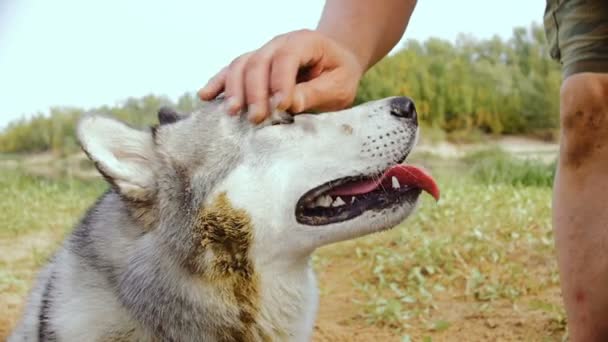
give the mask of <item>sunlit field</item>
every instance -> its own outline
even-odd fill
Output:
[[[425,195],[419,208],[406,222],[389,231],[325,247],[314,254],[313,261],[318,274],[321,300],[315,335],[316,341],[485,341],[490,340],[559,341],[566,335],[564,314],[561,303],[550,221],[551,189],[554,161],[525,160],[493,147],[479,152],[469,152],[458,158],[444,158],[430,152],[419,152],[407,160],[423,165],[436,176],[442,191],[442,199],[437,203]],[[15,322],[36,271],[106,186],[100,178],[91,177],[90,165],[82,162],[54,162],[54,170],[45,170],[20,156],[3,156],[0,160],[0,310],[0,340],[4,339]],[[79,172],[61,170],[66,165],[81,168]]]

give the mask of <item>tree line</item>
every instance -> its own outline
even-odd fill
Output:
[[[201,102],[192,94],[183,94],[175,103],[165,96],[148,95],[140,98],[129,98],[113,106],[107,105],[87,110],[79,108],[55,107],[50,109],[50,115],[39,113],[28,118],[21,119],[10,123],[0,134],[0,152],[8,153],[39,152],[51,151],[58,154],[70,153],[79,149],[75,131],[78,118],[88,112],[112,116],[128,123],[136,127],[142,127],[157,124],[157,113],[159,108],[163,106],[170,106],[184,113],[190,112],[199,107]]]
[[[460,35],[455,42],[432,38],[422,43],[415,40],[409,40],[400,51],[384,59],[368,72],[361,82],[356,102],[395,95],[408,95],[415,100],[422,123],[450,132],[457,130],[467,131],[477,129],[487,133],[500,134],[515,134],[539,132],[558,128],[558,96],[561,79],[560,64],[550,59],[543,28],[534,24],[527,28],[515,28],[511,38],[505,41],[498,37],[485,40],[477,40],[470,36]]]
[[[461,35],[453,42],[432,37],[425,41],[409,40],[395,53],[385,58],[370,70],[362,79],[355,102],[360,103],[389,96],[406,95],[414,99],[422,125],[447,132],[482,132],[492,134],[533,134],[556,130],[558,126],[558,94],[561,81],[560,65],[550,59],[543,29],[538,25],[533,24],[527,28],[519,27],[514,29],[511,38],[504,40],[497,36],[490,39],[479,40],[467,35]],[[0,152],[14,153],[52,151],[58,153],[68,153],[76,150],[75,125],[78,118],[86,112],[81,108],[54,107],[50,109],[49,115],[38,114],[10,123],[0,134]],[[157,110],[164,105],[172,106],[183,112],[189,112],[201,105],[194,94],[184,94],[175,103],[163,96],[150,95],[139,98],[129,98],[116,105],[93,108],[87,111],[111,115],[137,126],[155,124]]]

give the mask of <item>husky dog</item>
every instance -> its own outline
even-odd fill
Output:
[[[164,108],[159,113],[159,125],[146,130],[134,129],[112,118],[90,115],[82,118],[76,130],[81,146],[112,187],[94,204],[40,274],[26,304],[24,316],[8,341],[305,341],[311,339],[318,302],[315,279],[310,263],[310,253],[321,246],[388,229],[403,221],[413,209],[422,190],[438,198],[438,187],[429,175],[413,166],[402,163],[416,142],[418,132],[417,115],[412,100],[403,96],[366,103],[343,111],[321,114],[303,114],[254,126],[242,117],[229,116],[223,112],[221,101],[210,102],[201,110],[186,116]]]

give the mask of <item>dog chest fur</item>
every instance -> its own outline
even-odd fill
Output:
[[[196,247],[192,258],[199,260],[188,263],[190,271],[199,276],[209,283],[222,289],[221,293],[225,295],[223,300],[226,305],[233,304],[238,310],[238,318],[239,324],[231,327],[221,339],[225,340],[244,341],[269,340],[268,336],[256,322],[259,318],[260,282],[249,256],[253,230],[250,219],[245,210],[233,208],[224,192],[213,200],[211,204],[204,207],[198,213],[193,231],[193,239]]]

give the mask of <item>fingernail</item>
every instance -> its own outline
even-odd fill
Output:
[[[249,104],[247,108],[248,117],[251,118],[255,116],[257,116],[259,110],[259,106],[255,104]]]
[[[255,104],[252,104],[248,106],[248,114],[247,116],[249,121],[255,124],[257,124],[263,121],[265,117],[264,113],[260,112],[260,106]]]
[[[252,123],[257,124],[262,123],[260,122],[264,121],[265,117],[262,113],[258,113],[258,114],[249,115],[248,118]]]
[[[239,100],[234,97],[229,97],[229,98],[225,100],[225,104],[228,111],[231,115],[235,115],[238,113],[239,107]]]
[[[283,95],[279,92],[278,92],[274,94],[273,94],[270,99],[270,105],[272,110],[277,109],[285,109],[283,108],[278,108],[281,103],[283,99]]]

